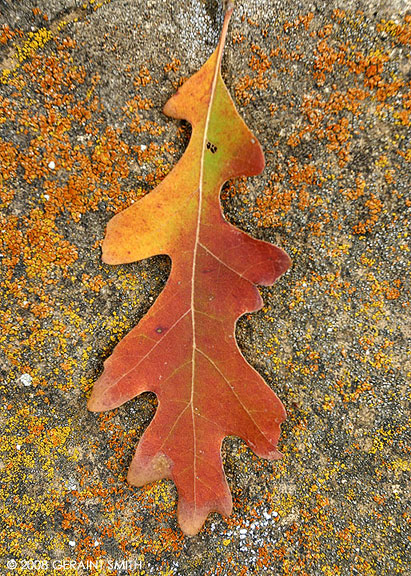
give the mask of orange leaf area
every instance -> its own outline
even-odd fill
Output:
[[[104,372],[95,385],[88,406],[93,411],[111,410],[147,390],[157,395],[159,405],[155,416],[140,441],[128,473],[129,482],[139,486],[164,478],[175,481],[179,495],[178,514],[180,524],[185,534],[192,535],[200,530],[209,512],[231,513],[232,501],[222,466],[221,447],[224,436],[235,435],[243,438],[257,455],[270,459],[281,457],[276,447],[285,411],[279,400],[257,372],[247,364],[236,343],[234,332],[236,320],[244,313],[258,310],[264,305],[255,284],[271,285],[290,265],[290,259],[282,250],[268,243],[254,239],[226,222],[223,217],[219,199],[221,185],[231,177],[257,175],[264,167],[263,153],[257,140],[238,115],[220,74],[220,66],[227,27],[232,9],[227,10],[219,46],[200,71],[187,81],[167,103],[164,110],[170,116],[188,120],[193,126],[192,136],[185,154],[169,175],[155,190],[111,220],[103,246],[103,260],[110,264],[129,263],[158,254],[170,254],[172,261],[171,275],[164,290],[150,311],[120,343],[106,362]]]

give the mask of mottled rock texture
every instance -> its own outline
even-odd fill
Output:
[[[409,263],[411,71],[410,61],[411,17],[406,1],[323,2],[238,0],[230,28],[222,73],[243,117],[262,142],[268,166],[260,177],[228,183],[221,196],[227,219],[254,236],[281,245],[293,259],[293,268],[271,289],[262,289],[265,309],[240,319],[236,334],[244,354],[281,398],[289,414],[281,439],[282,461],[272,464],[257,458],[235,437],[224,441],[224,466],[234,497],[234,514],[228,519],[213,515],[199,536],[184,539],[175,521],[176,493],[170,481],[135,489],[124,481],[135,445],[156,409],[155,396],[145,395],[112,412],[96,415],[85,410],[90,390],[112,348],[144,314],[162,289],[171,265],[163,255],[132,265],[113,267],[102,265],[100,245],[109,217],[150,191],[170,170],[188,143],[189,127],[162,115],[162,106],[184,78],[195,72],[215,48],[222,20],[222,6],[210,1],[110,0],[3,0],[0,4],[0,44],[1,348],[1,538],[2,574],[33,574],[22,560],[35,562],[36,575],[60,573],[52,561],[92,561],[101,565],[66,568],[64,574],[246,575],[369,576],[405,575],[410,516],[406,506],[406,487],[410,472],[409,441]],[[115,565],[127,561],[139,562],[138,569]]]

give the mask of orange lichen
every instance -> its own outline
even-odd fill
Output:
[[[146,86],[150,83],[152,82],[152,78],[147,66],[143,65],[142,65],[139,70],[138,74],[135,78],[134,82],[135,86]]]
[[[404,45],[411,45],[411,16],[408,12],[404,16],[404,23],[402,24],[397,23],[392,20],[387,21],[383,19],[377,26],[377,30],[387,32],[393,39]]]
[[[288,32],[291,29],[295,30],[302,26],[307,30],[309,29],[309,26],[314,17],[314,12],[309,12],[306,14],[300,14],[294,21],[290,22],[288,21],[284,22],[283,27],[284,32]]]
[[[20,558],[22,538],[28,555],[64,555],[69,538],[76,542],[70,555],[77,560],[107,558],[114,546],[124,558],[143,556],[141,573],[150,569],[165,574],[175,568],[170,559],[181,562],[181,571],[197,568],[209,575],[274,570],[286,576],[343,573],[347,557],[353,557],[352,570],[367,576],[376,575],[377,558],[383,559],[390,574],[402,574],[405,565],[398,539],[387,549],[392,532],[402,534],[411,519],[406,513],[392,516],[401,494],[384,491],[384,485],[399,486],[410,467],[398,452],[410,453],[403,443],[399,421],[374,430],[372,412],[386,402],[400,407],[398,388],[379,389],[376,384],[396,376],[399,352],[392,311],[409,308],[403,270],[397,263],[407,261],[409,249],[405,208],[410,206],[400,168],[411,162],[411,152],[404,138],[411,116],[411,83],[404,73],[399,54],[410,43],[411,15],[366,27],[367,17],[336,9],[329,17],[305,13],[286,23],[280,14],[267,24],[244,18],[242,27],[231,36],[249,65],[234,84],[236,100],[244,106],[264,96],[266,118],[263,109],[259,129],[266,139],[266,175],[255,181],[255,202],[245,181],[227,184],[221,197],[239,218],[255,217],[258,226],[268,227],[267,238],[286,243],[292,238],[295,265],[291,285],[285,276],[281,294],[265,292],[267,302],[258,319],[269,326],[263,354],[270,360],[266,371],[287,387],[289,427],[283,431],[283,460],[274,466],[256,462],[243,445],[225,455],[230,473],[263,475],[269,488],[263,499],[250,497],[254,485],[246,476],[235,496],[233,519],[212,532],[210,523],[203,534],[206,542],[212,533],[213,546],[188,561],[182,552],[186,544],[174,525],[175,497],[171,483],[133,490],[124,481],[130,439],[138,440],[142,424],[130,430],[127,407],[98,422],[110,436],[105,459],[96,469],[90,465],[102,450],[98,434],[82,438],[82,425],[64,422],[55,412],[56,396],[89,389],[96,367],[89,362],[91,354],[104,358],[130,326],[129,314],[141,308],[142,286],[154,296],[149,273],[125,268],[110,276],[99,261],[99,235],[90,224],[95,210],[113,212],[144,195],[150,186],[163,178],[188,134],[177,128],[178,143],[160,142],[162,129],[150,89],[158,80],[148,61],[129,70],[137,92],[120,113],[125,132],[108,126],[99,97],[100,76],[89,77],[77,56],[80,47],[35,7],[32,35],[6,24],[0,30],[0,45],[6,56],[1,81],[6,90],[0,97],[0,217],[3,278],[0,339],[7,371],[1,389],[5,420],[1,450],[5,534],[3,556]],[[340,458],[332,450],[338,431],[327,429],[326,449],[320,455],[320,465],[310,470],[310,454],[316,449],[312,425],[332,421],[332,411],[343,409],[342,427],[349,440]],[[361,485],[344,490],[345,471],[356,478],[352,454],[359,463],[364,455],[373,455],[372,481],[363,497]],[[112,320],[103,319],[93,308],[109,289],[122,290]],[[87,224],[89,255],[97,269],[92,274],[74,237],[82,233],[82,217]],[[397,233],[397,242],[380,251],[373,244],[376,231]],[[237,538],[246,513],[258,527],[243,540]],[[163,70],[172,77],[179,70],[181,54],[170,55]],[[319,314],[326,329],[333,328],[330,341],[312,330]],[[363,535],[364,521],[377,528],[384,537],[381,542]],[[298,337],[294,340],[293,317],[279,315],[278,304],[300,319]],[[333,365],[324,365],[323,356],[327,342],[332,342]],[[65,461],[77,481],[68,489],[68,477],[60,478]],[[155,505],[155,529],[147,529],[147,508]],[[55,530],[44,532],[40,518],[55,517]],[[32,495],[39,474],[44,474],[46,489]],[[365,139],[375,131],[384,135],[384,143]],[[19,380],[22,373],[34,379],[27,390]],[[67,285],[78,290],[72,302],[66,300]],[[321,271],[310,247],[321,249]],[[364,148],[371,163],[366,166],[357,151]],[[347,429],[358,419],[360,434]],[[140,400],[154,411],[155,399]],[[83,10],[98,9],[100,2],[92,2]],[[255,557],[240,549],[254,546]],[[19,478],[27,489],[17,492]],[[381,266],[384,253],[391,267]],[[263,511],[277,514],[266,521]],[[338,316],[345,325],[332,326]],[[388,450],[395,443],[396,459]],[[326,550],[336,551],[331,561]],[[343,272],[349,262],[351,274]]]
[[[181,61],[177,58],[173,58],[172,61],[163,66],[164,71],[166,74],[170,72],[170,71],[177,72],[178,72],[179,69],[181,65]]]
[[[354,233],[359,234],[364,234],[368,231],[370,231],[379,218],[383,205],[382,201],[374,194],[370,192],[370,196],[365,202],[365,207],[368,208],[369,216],[366,220],[355,225],[353,228]]]
[[[249,66],[252,70],[256,71],[261,75],[271,67],[271,62],[269,58],[265,52],[259,46],[255,44],[251,44],[252,55],[249,61]]]
[[[259,73],[256,77],[253,77],[248,74],[245,75],[238,80],[235,86],[235,94],[238,101],[244,106],[248,105],[250,101],[255,100],[255,96],[253,93],[254,90],[266,90],[268,87],[268,79],[263,76],[263,73]]]
[[[239,31],[235,31],[234,33],[233,31],[232,38],[233,44],[239,44],[243,42],[245,38],[244,34]]]
[[[0,31],[0,44],[6,45],[4,44],[6,44],[12,39],[16,37],[22,38],[24,34],[22,30],[18,29],[11,29],[9,25],[5,24],[3,24]]]
[[[325,72],[329,73],[333,71],[335,64],[343,64],[345,60],[345,55],[347,48],[345,44],[340,44],[338,51],[331,46],[324,37],[323,39],[318,42],[315,54],[316,58],[314,64],[314,77],[317,81],[319,85],[323,85],[325,81]]]

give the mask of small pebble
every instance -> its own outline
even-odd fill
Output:
[[[25,373],[20,377],[20,379],[21,383],[25,386],[30,386],[32,382],[33,379],[32,378],[29,374]]]
[[[55,168],[55,163],[54,161],[50,161],[48,165],[48,167],[52,170],[56,169]]]

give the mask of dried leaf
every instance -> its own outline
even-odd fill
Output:
[[[264,157],[259,143],[239,116],[221,77],[220,68],[223,49],[232,7],[231,2],[226,12],[221,39],[216,50],[199,72],[192,76],[165,105],[164,112],[171,117],[187,119],[192,125],[192,136],[186,152],[172,171],[157,188],[137,203],[117,215],[109,222],[103,246],[103,261],[109,264],[131,263],[158,254],[169,254],[172,260],[172,270],[165,288],[145,317],[117,346],[105,364],[104,372],[95,385],[88,406],[91,411],[110,410],[146,391],[153,391],[159,400],[156,414],[140,441],[128,473],[128,482],[138,486],[164,478],[173,479],[179,493],[178,516],[182,530],[189,535],[197,534],[210,511],[231,514],[232,500],[222,466],[221,447],[223,438],[228,435],[240,436],[258,456],[270,459],[281,457],[276,447],[285,411],[280,401],[256,371],[247,364],[236,344],[234,333],[236,321],[242,314],[260,309],[263,302],[255,284],[270,285],[291,265],[288,256],[280,249],[268,243],[254,239],[226,222],[222,216],[219,195],[222,184],[230,178],[260,174],[264,166]]]

